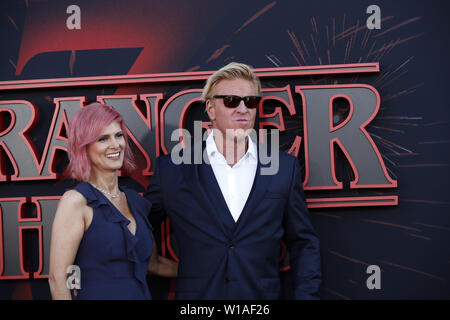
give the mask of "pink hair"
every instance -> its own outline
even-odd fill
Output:
[[[118,122],[124,135],[125,141],[125,145],[124,160],[122,169],[127,172],[131,172],[135,167],[134,158],[129,146],[127,133],[123,118],[113,107],[96,102],[88,105],[82,108],[75,113],[70,122],[68,132],[68,151],[69,163],[64,173],[64,176],[69,176],[80,181],[88,181],[91,174],[91,166],[89,158],[87,154],[87,146],[96,140],[103,130],[114,121]]]

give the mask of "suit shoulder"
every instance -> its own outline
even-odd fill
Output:
[[[299,160],[298,159],[298,158],[291,154],[289,154],[285,151],[279,150],[279,154],[280,158],[281,161],[285,161],[289,163],[291,163]]]
[[[298,161],[297,157],[286,152],[270,144],[263,143],[259,143],[258,146],[258,151],[260,159],[263,158],[266,160],[274,157],[274,156],[279,158],[278,159],[283,166],[292,165],[296,161]]]
[[[178,164],[174,163],[170,154],[168,155],[159,156],[156,160],[156,166],[155,171],[157,171],[167,179],[169,177],[173,175],[177,175],[179,171],[182,166],[182,164]]]
[[[156,158],[156,162],[159,163],[160,166],[166,166],[172,164],[172,163],[171,159],[170,154],[166,154],[168,155],[160,155],[160,156]]]
[[[300,161],[295,155],[289,154],[288,153],[284,151],[280,151],[279,154],[279,164],[280,170],[282,170],[288,174],[292,174],[292,173],[297,171],[298,170],[302,171],[302,165]]]

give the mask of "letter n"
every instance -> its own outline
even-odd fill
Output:
[[[67,138],[62,135],[63,127],[67,130],[70,120],[77,110],[84,106],[87,100],[85,97],[69,97],[65,98],[54,98],[55,108],[53,118],[42,157],[39,170],[41,174],[41,179],[56,179],[58,175],[56,171],[56,166],[59,155],[57,151],[67,152]]]
[[[179,129],[185,129],[188,112],[192,107],[197,106],[196,103],[201,100],[201,89],[190,89],[181,91],[171,97],[165,103],[161,110],[160,116],[161,138],[161,147],[164,154],[168,154],[177,143],[171,140],[171,134],[173,130]],[[183,141],[183,136],[180,136],[180,141]],[[200,115],[206,115],[203,111]],[[182,134],[183,130],[178,131]],[[200,119],[192,119],[195,120],[202,120]],[[196,139],[195,134],[193,139]]]

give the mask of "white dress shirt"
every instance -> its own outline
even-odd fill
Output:
[[[256,144],[248,136],[248,149],[244,156],[232,167],[228,165],[225,158],[218,150],[213,135],[214,129],[209,135],[206,141],[206,151],[216,179],[218,183],[223,196],[235,222],[237,221],[246,203],[254,182],[257,166],[257,151]]]

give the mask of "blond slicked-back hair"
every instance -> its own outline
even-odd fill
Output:
[[[214,96],[216,87],[219,82],[223,80],[243,79],[252,82],[255,86],[257,95],[260,95],[261,89],[261,84],[259,78],[255,75],[251,66],[245,64],[234,62],[232,62],[217,71],[209,77],[203,89],[202,95],[202,99],[205,101],[210,99]]]

